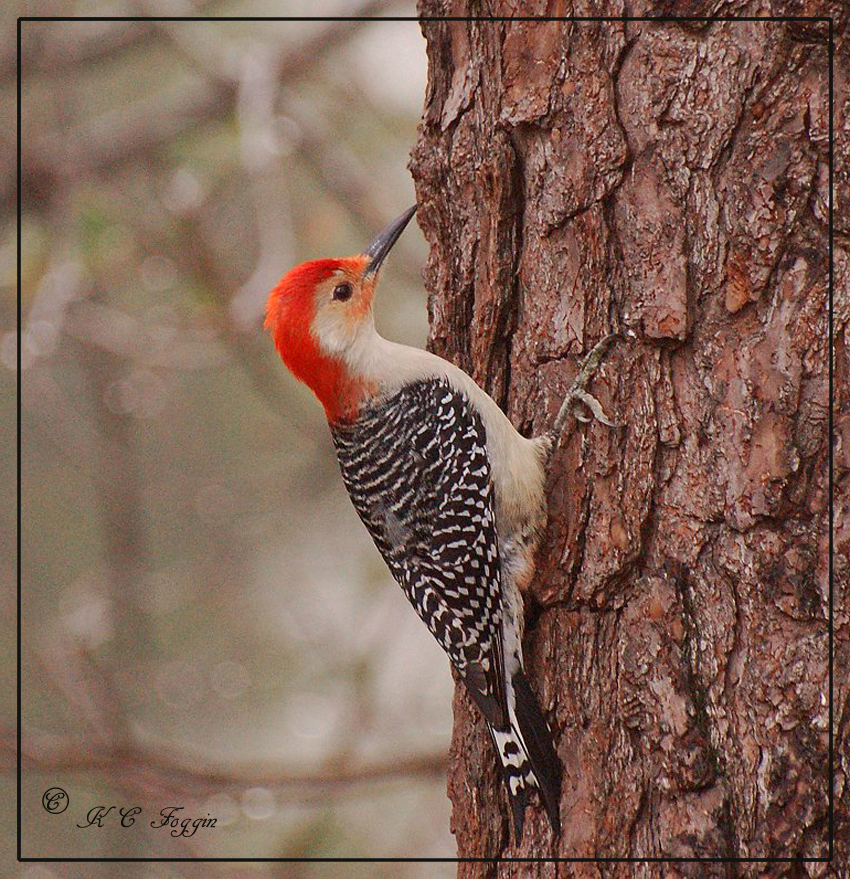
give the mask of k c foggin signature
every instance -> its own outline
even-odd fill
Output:
[[[172,837],[192,837],[198,829],[215,827],[217,819],[208,815],[204,818],[183,817],[178,814],[185,807],[172,806],[160,809],[159,816],[149,823],[152,828],[168,828]],[[142,812],[142,808],[138,806],[126,808],[121,808],[114,806],[96,806],[88,811],[85,823],[77,824],[78,828],[99,827],[106,827],[105,821],[118,821],[122,827],[129,827],[134,824],[137,816]],[[108,818],[113,811],[117,812],[112,818]]]

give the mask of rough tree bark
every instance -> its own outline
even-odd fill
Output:
[[[609,331],[622,334],[591,387],[623,429],[578,425],[556,455],[549,484],[551,522],[534,585],[526,652],[531,679],[551,719],[564,769],[562,837],[554,842],[541,811],[530,812],[522,847],[512,846],[506,803],[485,729],[461,687],[457,690],[449,790],[460,857],[826,857],[828,853],[828,277],[828,25],[815,23],[505,22],[425,22],[430,79],[419,139],[411,161],[420,207],[418,218],[432,249],[425,273],[431,306],[431,348],[471,372],[527,435],[549,427],[582,354]],[[836,379],[845,388],[848,263],[847,89],[846,4],[800,0],[571,3],[420,0],[421,15],[824,15],[835,18]],[[847,657],[846,560],[836,560],[836,854],[847,863]],[[553,865],[461,863],[462,876],[554,876]],[[850,419],[837,412],[838,502],[850,467]],[[656,875],[661,865],[584,864],[560,872]],[[788,872],[789,865],[715,865],[716,874]],[[836,549],[846,554],[850,532],[838,508]],[[703,875],[707,866],[668,863],[662,870]],[[794,868],[816,875],[839,870],[835,863]]]

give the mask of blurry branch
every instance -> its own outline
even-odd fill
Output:
[[[244,330],[252,328],[262,316],[267,295],[281,273],[281,266],[292,262],[294,231],[292,225],[288,181],[288,176],[277,174],[275,167],[280,151],[275,134],[275,104],[277,84],[267,52],[260,52],[247,57],[241,68],[237,110],[237,118],[242,164],[249,177],[248,194],[254,210],[254,224],[259,251],[252,273],[229,303],[230,313]]]
[[[283,110],[290,123],[286,135],[290,145],[313,171],[322,184],[357,221],[358,225],[369,231],[377,231],[402,210],[398,204],[384,205],[376,202],[376,182],[374,176],[353,153],[345,149],[340,140],[318,112],[306,101],[287,96],[283,102]]]
[[[140,49],[156,34],[152,22],[110,19],[99,22],[97,26],[57,27],[48,23],[24,22],[22,30],[22,63],[24,75],[42,74],[75,73],[96,63],[107,60],[127,49]],[[0,85],[5,85],[16,76],[16,60],[14,40],[11,40],[10,52],[0,55]]]
[[[209,26],[203,30],[199,23],[189,27],[158,21],[156,26],[205,78],[201,81],[189,79],[149,97],[100,115],[93,121],[24,142],[24,190],[27,176],[41,186],[63,172],[79,175],[104,170],[114,174],[115,166],[129,162],[204,124],[222,119],[239,106],[240,97],[245,98],[247,72],[253,70],[255,81],[258,61],[265,66],[259,77],[268,90],[270,86],[289,85],[308,73],[334,49],[369,22],[343,19],[322,28],[295,49],[275,51],[263,46],[265,57],[256,58],[257,47],[226,43]],[[339,139],[309,104],[284,93],[282,108],[287,125],[275,124],[275,116],[270,112],[263,135],[268,145],[277,140],[277,153],[295,152],[313,171],[327,191],[332,193],[365,230],[380,229],[398,206],[377,203],[374,182],[368,169],[350,152],[344,151]],[[352,15],[375,16],[388,6],[388,0],[367,0]],[[15,195],[14,175],[9,171],[0,185],[0,199],[7,202]],[[407,265],[407,274],[418,279],[418,268]]]
[[[445,752],[418,755],[390,761],[358,764],[354,762],[330,763],[324,768],[311,772],[294,772],[288,769],[264,764],[237,766],[215,763],[198,756],[179,752],[161,746],[151,747],[130,743],[118,747],[90,746],[58,742],[52,737],[40,740],[30,737],[24,743],[21,755],[22,768],[47,772],[96,771],[112,776],[129,789],[156,794],[169,794],[198,797],[218,792],[260,787],[278,790],[289,800],[305,803],[326,803],[327,794],[359,793],[362,786],[414,777],[438,778],[446,772],[447,760]],[[0,769],[10,772],[16,765],[16,743],[13,729],[3,728],[0,732]]]
[[[54,641],[49,649],[36,654],[36,663],[42,680],[61,700],[65,700],[75,721],[83,726],[87,736],[96,738],[100,746],[112,748],[128,737],[128,726],[126,717],[115,699],[110,677],[102,674],[102,668],[93,658],[90,652],[61,638]]]
[[[285,94],[282,108],[289,124],[286,133],[273,125],[273,107],[270,100],[270,87],[277,83],[287,84],[303,72],[302,65],[313,65],[353,32],[353,26],[364,22],[350,22],[348,28],[341,27],[319,32],[295,52],[283,57],[267,52],[262,56],[244,59],[239,56],[234,45],[223,45],[212,32],[205,33],[199,28],[186,29],[167,22],[158,24],[182,53],[219,88],[237,89],[243,104],[243,122],[246,111],[255,125],[258,121],[256,114],[250,113],[252,100],[262,88],[267,117],[263,132],[267,141],[286,140],[290,150],[295,150],[314,170],[322,183],[369,229],[378,229],[386,223],[388,213],[374,204],[374,184],[367,170],[349,153],[343,152],[339,140],[308,103]],[[372,15],[388,4],[371,0],[352,13],[356,15]],[[248,170],[252,169],[250,158],[245,156],[243,139],[243,159]]]
[[[23,148],[24,160],[23,175],[40,174],[50,177],[66,171],[77,175],[114,168],[172,140],[181,134],[204,123],[224,116],[232,105],[233,95],[225,88],[212,88],[206,83],[180,81],[179,84],[149,97],[104,113],[90,123],[39,137],[31,141],[25,137]],[[13,176],[8,176],[4,181],[2,196],[7,199],[14,184]]]
[[[245,372],[255,390],[273,412],[285,417],[294,437],[308,448],[315,442],[307,427],[288,417],[284,397],[280,393],[280,370],[270,368],[269,348],[267,338],[244,334],[234,323],[230,314],[230,292],[238,286],[234,278],[229,275],[219,259],[204,227],[196,213],[184,213],[178,220],[177,235],[169,234],[172,230],[156,228],[152,222],[146,222],[136,211],[134,230],[142,246],[151,253],[166,254],[184,277],[194,279],[201,288],[210,294],[209,302],[217,313],[218,342],[226,346],[229,353]],[[134,209],[129,200],[125,203],[127,212]]]
[[[168,22],[159,22],[160,26],[181,52],[218,87],[237,88],[243,162],[257,191],[268,192],[258,179],[276,154],[294,152],[314,173],[319,181],[365,230],[378,230],[399,209],[397,204],[382,204],[377,201],[375,181],[368,168],[352,153],[308,101],[294,98],[290,90],[282,89],[280,105],[285,125],[275,124],[274,88],[280,84],[287,85],[304,72],[303,64],[311,67],[351,35],[359,22],[342,22],[328,34],[323,30],[304,43],[297,53],[276,54],[265,47],[259,52],[253,47],[248,57],[233,44],[227,45],[199,28],[185,29]],[[389,5],[385,0],[369,0],[351,14],[374,16]],[[409,272],[419,281],[418,267],[407,266]],[[263,265],[264,247],[257,268]]]
[[[81,346],[80,361],[91,389],[91,417],[96,431],[109,441],[99,447],[102,454],[96,464],[100,472],[108,476],[96,485],[102,547],[102,557],[107,567],[116,656],[139,655],[145,657],[152,648],[153,637],[147,617],[139,611],[145,605],[141,577],[145,567],[145,521],[142,496],[143,481],[139,458],[133,453],[134,421],[132,414],[109,404],[110,390],[123,364],[123,357],[93,346]],[[112,728],[117,729],[118,719],[125,724],[121,737],[127,733],[122,689],[114,686],[108,690],[115,707]],[[96,285],[94,301],[105,301],[107,293]],[[104,677],[102,671],[97,677],[101,681]]]
[[[285,86],[306,74],[367,21],[341,20],[322,27],[294,49],[283,49],[271,44],[249,45],[221,39],[222,24],[152,22],[154,34],[162,33],[204,78],[184,77],[178,85],[140,101],[103,114],[89,123],[66,127],[24,145],[25,172],[52,192],[50,182],[102,171],[114,175],[118,164],[141,158],[157,165],[155,149],[189,130],[235,111],[240,130],[242,158],[254,207],[259,254],[252,275],[244,282],[227,271],[197,216],[183,216],[179,244],[157,231],[158,249],[170,253],[172,259],[213,294],[222,332],[220,338],[248,373],[255,387],[272,408],[281,411],[278,376],[269,372],[266,346],[247,345],[243,330],[255,328],[266,294],[289,259],[291,236],[285,224],[286,192],[268,185],[281,175],[264,173],[292,151],[311,168],[317,179],[366,231],[381,228],[398,206],[377,203],[373,175],[353,153],[346,151],[332,129],[310,105],[282,91],[283,120],[275,115],[275,99]],[[137,322],[94,303],[80,304],[68,318],[72,336],[116,354],[148,356],[151,352],[138,350],[146,334],[137,335]],[[216,356],[190,343],[154,352],[160,366],[198,365]],[[367,0],[351,14],[375,16],[388,5],[388,0]],[[136,31],[107,28],[113,47],[123,46]],[[405,245],[401,244],[399,266],[418,282],[418,267],[404,261]],[[138,232],[141,211],[128,197],[126,211]],[[8,198],[15,184],[7,177],[2,195]],[[145,6],[152,15],[160,10],[155,2]]]
[[[225,40],[209,26],[202,28],[196,25],[188,28],[176,23],[158,21],[157,25],[193,65],[226,86],[235,87],[238,83],[244,53],[257,51],[254,45],[238,45],[233,41]],[[294,50],[279,49],[270,53],[274,79],[285,81],[294,80],[303,75],[368,22],[356,19],[357,16],[376,17],[390,5],[394,0],[366,0],[351,11],[351,17],[339,19],[324,25]],[[146,2],[146,6],[152,13],[164,6],[160,2]]]
[[[103,114],[92,122],[24,142],[24,175],[51,177],[57,168],[67,167],[77,174],[106,169],[145,154],[191,129],[226,116],[235,106],[239,83],[238,76],[228,74],[230,64],[222,54],[218,40],[209,41],[217,47],[211,61],[206,58],[203,64],[197,52],[187,50],[187,39],[182,39],[175,45],[206,73],[206,82],[182,81],[176,86],[147,98]],[[368,22],[344,19],[325,25],[312,38],[273,58],[277,80],[293,81],[306,74],[332,49]],[[354,11],[353,15],[373,15],[388,5],[387,0],[370,0]],[[0,197],[7,202],[14,194],[15,176],[11,169],[3,180]],[[168,35],[173,38],[174,29],[169,29]]]
[[[22,768],[49,772],[96,771],[105,774],[112,783],[137,794],[160,795],[168,794],[198,797],[212,793],[258,787],[280,790],[291,802],[326,804],[328,794],[358,793],[366,785],[414,777],[440,777],[447,769],[447,756],[444,751],[406,757],[390,761],[361,763],[334,754],[323,767],[306,773],[264,763],[237,765],[212,761],[200,755],[180,751],[161,744],[142,744],[132,733],[111,676],[78,641],[52,636],[37,661],[49,687],[68,699],[75,721],[82,724],[88,741],[83,744],[53,735],[27,735],[20,755]],[[17,746],[14,729],[0,726],[0,770],[10,771],[16,766]]]

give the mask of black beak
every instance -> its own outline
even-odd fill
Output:
[[[398,218],[391,223],[375,237],[363,254],[371,258],[364,273],[368,276],[377,272],[389,252],[399,238],[416,211],[418,205],[414,205]]]

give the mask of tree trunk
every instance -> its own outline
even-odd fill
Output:
[[[591,387],[620,429],[576,424],[553,460],[549,484],[550,524],[527,609],[526,668],[549,718],[564,767],[561,838],[554,841],[542,810],[530,809],[521,847],[511,841],[508,807],[484,725],[462,688],[457,689],[449,787],[460,857],[828,857],[828,329],[828,26],[821,22],[474,22],[425,22],[430,84],[412,167],[420,206],[418,218],[432,249],[424,276],[431,296],[431,349],[464,368],[501,404],[521,433],[536,434],[548,429],[583,354],[608,332],[621,334]],[[848,270],[848,176],[846,7],[830,2],[633,2],[604,3],[604,14],[832,14],[835,20],[836,378],[840,388],[850,366],[843,344]],[[836,561],[836,855],[846,860],[847,614],[843,604],[846,561]],[[593,15],[599,4],[420,1],[420,15]],[[837,413],[837,484],[840,498],[850,464],[850,418]],[[528,864],[460,864],[461,876],[529,876]],[[715,865],[719,875],[788,870],[788,864]],[[837,513],[836,549],[846,553],[850,530]],[[604,872],[632,876],[634,866],[611,864]],[[820,876],[834,865],[799,868]],[[701,874],[680,863],[665,871]]]

